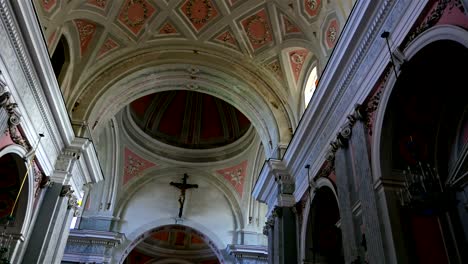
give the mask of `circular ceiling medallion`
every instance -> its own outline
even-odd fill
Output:
[[[123,11],[123,16],[126,24],[133,27],[143,25],[143,24],[148,16],[148,8],[146,4],[143,0],[134,0],[128,2]]]
[[[187,4],[185,9],[187,17],[195,24],[204,24],[213,17],[213,8],[211,2],[208,0],[190,0]]]
[[[271,35],[269,28],[265,19],[257,15],[255,15],[249,19],[246,26],[246,31],[248,36],[252,43],[258,45],[262,45],[267,41],[270,39],[270,33]]]

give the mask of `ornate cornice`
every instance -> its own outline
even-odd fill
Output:
[[[243,259],[254,259],[260,261],[266,261],[268,258],[268,251],[266,246],[261,246],[241,245],[228,245],[227,250],[228,254],[233,256],[237,259],[241,261]],[[244,262],[239,262],[242,263]]]
[[[16,53],[18,60],[27,82],[33,95],[33,97],[39,110],[41,116],[43,120],[49,120],[49,115],[48,115],[45,107],[47,104],[45,101],[43,94],[37,91],[41,91],[37,76],[36,76],[32,66],[25,47],[21,38],[21,33],[17,31],[18,26],[11,12],[12,8],[7,0],[0,0],[0,17],[5,27],[11,43]],[[47,134],[51,135],[58,130],[54,122],[44,122],[45,127],[47,130]],[[57,149],[60,145],[55,137],[51,137],[52,142]]]
[[[108,247],[115,247],[119,245],[124,241],[125,235],[121,233],[114,232],[93,230],[75,229],[71,229],[67,244],[87,244],[102,245]]]

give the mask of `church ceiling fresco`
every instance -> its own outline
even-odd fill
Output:
[[[225,180],[227,180],[241,198],[242,198],[245,180],[247,174],[246,172],[248,163],[246,159],[245,161],[241,162],[241,163],[234,166],[222,169],[217,171],[218,174],[223,176]]]
[[[281,52],[292,47],[307,50],[320,65],[324,66],[330,49],[334,47],[347,13],[343,12],[343,1],[328,2],[319,0],[264,1],[248,0],[177,0],[173,1],[151,0],[111,0],[54,1],[35,0],[39,18],[52,54],[61,34],[67,32],[66,37],[71,46],[80,48],[72,51],[73,63],[73,76],[67,91],[65,100],[74,120],[84,118],[92,103],[104,90],[105,83],[91,83],[98,77],[102,77],[106,69],[121,67],[133,67],[132,54],[153,47],[162,47],[166,50],[176,49],[208,52],[215,56],[222,54],[241,64],[249,65],[267,73],[259,77],[266,80],[289,79],[277,88],[270,86],[268,92],[279,96],[273,106],[295,101],[289,97],[298,95],[302,83],[298,82],[297,76],[306,71],[312,60],[298,68],[296,64],[291,64],[289,60],[276,58]],[[118,60],[122,58],[128,58],[127,62]],[[286,106],[295,110],[296,106]]]
[[[159,141],[178,147],[193,149],[203,149],[219,147],[232,143],[240,138],[247,132],[251,125],[248,119],[234,107],[223,101],[210,95],[191,91],[179,90],[151,94],[140,98],[130,104],[131,113],[135,122],[143,131]]]
[[[128,148],[124,148],[124,169],[123,184],[125,184],[129,181],[135,177],[139,176],[144,170],[157,166],[157,165],[139,156],[133,152]]]

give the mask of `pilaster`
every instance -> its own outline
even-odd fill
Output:
[[[63,248],[63,244],[68,234],[69,225],[73,216],[73,213],[76,209],[76,197],[74,197],[73,192],[69,186],[58,183],[54,183],[49,186],[46,192],[31,235],[29,244],[23,259],[22,263],[28,264],[39,263],[60,263],[63,252],[59,252]]]
[[[369,154],[368,153],[365,129],[365,125],[360,118],[353,127],[353,135],[350,140],[350,148],[354,155],[353,161],[355,173],[358,179],[358,192],[363,214],[363,220],[366,236],[366,241],[369,263],[384,263],[385,258],[381,232],[380,227],[380,223],[378,215],[378,211],[375,191],[373,185],[373,179],[371,171]]]
[[[281,160],[268,160],[265,165],[253,190],[253,195],[255,199],[268,205],[267,220],[264,232],[268,237],[268,263],[294,263],[297,261],[296,228],[296,216],[295,206],[296,202],[293,194],[295,190],[295,181],[286,168]]]

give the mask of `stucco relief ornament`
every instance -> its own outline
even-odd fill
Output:
[[[281,77],[281,67],[278,61],[276,61],[272,63],[269,66],[269,67],[277,76]]]
[[[129,156],[128,159],[129,159],[128,161],[127,170],[129,174],[133,175],[137,174],[140,169],[144,164],[142,162],[135,159],[131,156]]]
[[[246,26],[246,29],[247,35],[253,44],[259,45],[263,45],[266,41],[270,39],[271,32],[270,31],[266,21],[261,17],[257,15],[254,15],[248,22]],[[262,25],[264,30],[264,33],[260,35],[261,36],[256,35],[253,29],[258,24]]]
[[[187,86],[186,86],[188,90],[194,91],[199,89],[199,86],[197,84],[191,83],[192,84],[187,84]]]
[[[328,29],[327,34],[327,36],[328,40],[332,43],[334,43],[337,37],[337,31],[336,27],[332,26]]]
[[[199,69],[193,66],[191,66],[186,70],[192,75],[194,75],[199,73],[200,71]]]
[[[10,103],[6,105],[6,109],[9,116],[8,123],[9,127],[8,125],[9,133],[11,138],[14,143],[22,146],[27,149],[30,147],[26,144],[26,142],[17,127],[20,123],[21,119],[21,115],[17,110],[17,104],[15,103]]]
[[[318,0],[306,0],[306,3],[308,7],[312,10],[316,9],[318,4],[317,1]]]
[[[291,55],[291,58],[294,63],[299,64],[303,64],[304,62],[304,56],[298,53],[295,53]]]
[[[231,181],[234,183],[235,183],[236,186],[241,184],[241,183],[243,176],[241,175],[242,173],[242,169],[239,169],[235,172],[230,172],[229,175],[231,177]]]
[[[96,0],[95,2],[98,6],[103,7],[105,7],[106,3],[106,0]]]
[[[87,38],[95,32],[95,28],[94,26],[90,24],[86,24],[86,25],[81,21],[77,21],[77,26],[79,31],[80,41],[81,42],[83,43]]]
[[[126,24],[132,27],[140,26],[144,24],[145,21],[148,17],[148,8],[144,0],[132,0],[128,2],[123,11],[123,17]],[[143,16],[138,19],[134,20],[130,19],[129,15],[129,11],[132,6],[137,4],[138,4],[140,5],[143,11]]]
[[[210,1],[208,0],[203,0],[204,9],[196,8],[198,9],[194,10],[195,9],[194,2],[197,0],[190,0],[187,4],[186,8],[185,9],[187,17],[195,24],[204,24],[213,17],[213,8]],[[204,16],[200,18],[195,15],[195,13],[200,14],[202,13],[205,12]]]

